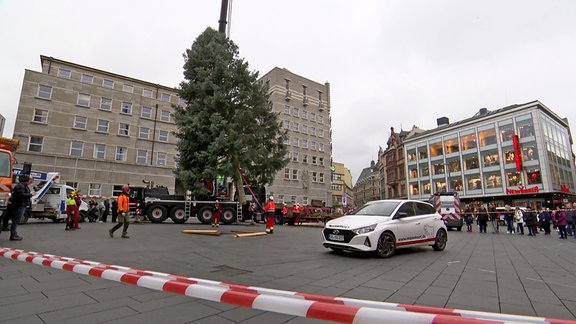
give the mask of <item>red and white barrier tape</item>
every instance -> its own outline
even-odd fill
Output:
[[[241,285],[194,278],[84,260],[9,248],[0,248],[0,256],[7,258],[55,268],[152,289],[180,294],[192,297],[242,306],[268,311],[303,317],[349,323],[373,323],[385,321],[394,322],[407,321],[411,323],[489,323],[542,323],[561,324],[576,323],[572,320],[491,313],[423,306],[380,302],[293,292]]]

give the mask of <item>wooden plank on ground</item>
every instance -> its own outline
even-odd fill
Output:
[[[182,230],[182,233],[191,234],[208,235],[219,236],[221,233],[217,230]]]
[[[247,237],[258,236],[267,235],[267,233],[265,232],[255,232],[251,233],[242,233],[236,234],[233,236],[238,238],[241,237]]]

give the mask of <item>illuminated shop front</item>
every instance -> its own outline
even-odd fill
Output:
[[[408,179],[408,198],[426,200],[434,193],[446,191],[456,191],[464,203],[486,204],[491,201],[501,206],[506,204],[528,206],[535,208],[556,206],[563,203],[576,201],[574,156],[572,150],[572,140],[567,122],[537,100],[526,104],[514,105],[491,111],[484,108],[471,118],[449,124],[446,117],[438,119],[439,124],[437,128],[417,134],[404,140],[406,164]]]

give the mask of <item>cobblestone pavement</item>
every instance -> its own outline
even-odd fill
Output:
[[[392,259],[379,259],[371,255],[335,254],[321,246],[321,226],[277,226],[274,235],[240,238],[235,238],[231,230],[264,231],[264,225],[249,226],[244,224],[220,226],[221,236],[182,234],[182,229],[211,229],[199,223],[130,224],[129,239],[121,239],[119,232],[112,240],[106,232],[113,224],[83,223],[80,230],[66,232],[63,224],[36,222],[20,226],[19,231],[25,240],[18,242],[9,241],[7,232],[0,233],[0,246],[21,249],[204,279],[306,293],[381,301],[544,317],[576,319],[576,240],[572,237],[566,240],[540,234],[535,237],[487,233],[449,232],[449,241],[445,252],[435,252],[430,248],[401,249]],[[312,323],[321,321],[214,302],[168,293],[4,258],[0,258],[0,323]]]

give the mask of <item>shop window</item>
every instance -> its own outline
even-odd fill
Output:
[[[445,150],[446,154],[449,154],[459,152],[459,145],[457,137],[452,139],[447,140],[444,142]]]
[[[439,143],[430,144],[430,156],[433,157],[440,156],[444,154],[443,151],[442,143],[438,142]]]
[[[423,182],[422,185],[422,190],[424,194],[430,194],[431,192],[431,187],[430,182]]]
[[[428,164],[420,164],[420,173],[422,177],[426,177],[429,176],[429,168]]]
[[[495,151],[491,151],[487,152],[484,152],[482,155],[483,166],[486,167],[495,166],[499,165],[499,156],[497,152]]]
[[[507,124],[509,125],[500,126],[500,138],[501,142],[512,141],[511,136],[514,135],[514,129],[512,124]]]
[[[413,183],[415,184],[410,184],[410,189],[411,195],[419,195],[419,188],[418,183]]]
[[[460,176],[456,178],[450,178],[449,181],[450,184],[449,189],[451,191],[462,191],[463,189],[463,182]]]
[[[409,169],[409,174],[411,179],[416,179],[418,177],[418,173],[416,168],[413,168]]]
[[[461,164],[459,159],[454,159],[450,160],[447,160],[448,170],[450,172],[460,172],[461,170]]]
[[[418,158],[421,159],[426,159],[428,158],[428,154],[427,147],[423,146],[425,147],[419,147],[418,150]]]
[[[466,156],[463,157],[464,165],[464,169],[467,170],[477,169],[479,168],[479,164],[478,157],[475,153],[474,155],[470,155]]]
[[[445,172],[444,163],[442,162],[438,162],[434,163],[432,167],[433,167],[433,175],[437,175],[444,174]]]
[[[486,189],[501,188],[502,186],[502,178],[500,172],[493,172],[489,173],[485,173],[484,176],[484,181],[485,187]]]
[[[462,150],[466,150],[473,149],[477,147],[476,139],[476,135],[474,134],[468,134],[470,135],[465,135],[461,137],[461,144]]]
[[[478,190],[482,188],[482,183],[479,175],[474,175],[466,178],[467,190]]]
[[[435,181],[435,192],[446,192],[446,182],[443,180],[437,180],[439,181]]]
[[[533,143],[529,143],[531,144],[523,144],[522,147],[523,153],[523,157],[524,161],[529,161],[538,160],[538,154],[536,145]]]
[[[505,148],[503,149],[503,153],[504,163],[506,164],[510,164],[515,163],[515,157],[514,150],[511,146],[510,148]]]
[[[507,179],[507,185],[510,186],[522,186],[522,178],[520,172],[514,171],[509,171],[506,173]]]
[[[408,150],[407,154],[408,156],[408,161],[416,161],[416,150],[414,149],[410,149],[412,150]]]
[[[490,128],[492,129],[482,130],[484,131],[479,131],[478,136],[479,141],[481,147],[496,144],[497,140],[496,139],[496,132],[494,128]]]
[[[528,169],[527,172],[527,182],[530,186],[531,185],[542,183],[541,174],[541,173],[540,169]]]
[[[521,121],[517,121],[516,126],[517,126],[518,134],[520,138],[524,138],[534,136],[534,127],[531,117],[530,119],[526,119]]]

